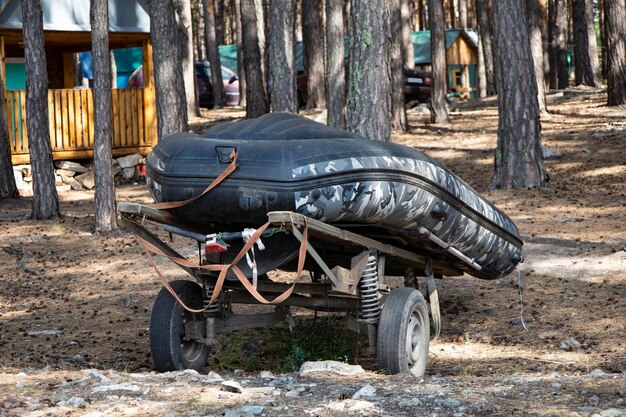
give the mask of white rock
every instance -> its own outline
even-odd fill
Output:
[[[415,407],[420,405],[421,403],[421,401],[417,398],[412,398],[410,399],[405,399],[401,400],[398,404],[399,405],[402,407]]]
[[[226,391],[236,393],[242,393],[243,389],[239,383],[233,380],[226,380],[228,381],[223,381],[221,384],[222,388]]]
[[[264,379],[275,379],[276,377],[272,372],[268,371],[261,371],[259,374],[259,378]]]
[[[86,402],[84,398],[78,397],[70,397],[66,402],[67,404],[72,405],[78,407],[82,405],[86,405]]]
[[[220,383],[224,381],[223,377],[222,377],[218,374],[212,371],[211,371],[200,381],[207,384],[211,384]]]
[[[560,152],[546,147],[542,147],[542,155],[544,159],[553,159],[561,157],[561,153]]]
[[[101,381],[102,382],[107,382],[107,383],[111,381],[111,379],[107,377],[98,371],[96,370],[92,370],[89,372],[89,376],[93,378],[95,378]]]
[[[591,377],[592,376],[597,377],[601,377],[606,376],[606,374],[603,370],[599,369],[595,369],[590,372]]]
[[[317,372],[330,372],[346,376],[352,376],[366,373],[360,365],[351,365],[336,361],[326,360],[328,361],[318,361],[314,362],[310,361],[304,363],[300,369],[300,374],[314,373]]]
[[[626,416],[626,409],[611,408],[609,409],[604,410],[597,414],[600,417],[621,417]]]
[[[328,113],[326,109],[322,111],[314,120],[316,122],[324,124],[327,124]]]
[[[127,168],[122,168],[122,174],[125,179],[130,179],[134,177],[136,170],[135,166]]]
[[[343,402],[339,402],[335,401],[330,403],[326,406],[330,409],[336,411],[344,411],[346,407],[346,404]]]
[[[241,417],[260,414],[263,412],[264,406],[247,406],[226,412],[224,416],[227,417]]]
[[[361,411],[373,408],[375,407],[374,404],[368,401],[362,400],[353,400],[348,406],[348,410],[351,411]]]
[[[352,399],[356,400],[367,397],[368,398],[374,397],[376,393],[376,389],[369,384],[367,384],[357,391],[352,397]]]
[[[30,336],[39,336],[37,335],[46,336],[55,336],[61,333],[60,331],[54,330],[42,330],[40,331],[29,331],[26,333]]]
[[[116,159],[117,162],[122,169],[127,168],[134,167],[139,164],[139,163],[142,158],[143,157],[139,154],[134,154],[122,157]]]
[[[86,188],[90,190],[94,188],[95,184],[94,174],[92,170],[88,172],[84,173],[77,176],[74,178],[78,181]]]
[[[91,395],[103,394],[104,395],[127,395],[136,396],[141,395],[141,391],[140,387],[134,384],[126,383],[120,383],[122,384],[105,385],[99,386],[94,389],[91,393]]]
[[[76,172],[77,173],[86,173],[90,170],[78,163],[70,161],[57,161],[55,164],[57,168]]]

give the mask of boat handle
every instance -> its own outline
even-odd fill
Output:
[[[436,236],[427,229],[422,226],[418,228],[418,233],[423,236],[430,240],[456,257],[460,259],[474,268],[479,271],[483,268],[472,259],[468,257],[455,248],[453,247]]]

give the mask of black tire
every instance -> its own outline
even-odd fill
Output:
[[[169,292],[166,288],[162,288],[156,298],[151,315],[150,326],[150,348],[153,362],[157,371],[162,372],[190,369],[200,370],[205,367],[210,349],[203,343],[195,341],[185,341],[183,337],[184,332],[183,321],[194,320],[206,321],[201,313],[192,313],[184,309]],[[200,308],[202,304],[202,288],[192,281],[178,280],[169,284],[182,301],[191,308]]]
[[[430,327],[427,303],[421,293],[414,288],[396,288],[391,292],[384,303],[378,326],[377,337],[377,352],[379,368],[390,374],[410,373],[421,379],[425,372],[428,356],[430,333]]]

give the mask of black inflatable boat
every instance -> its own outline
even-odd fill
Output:
[[[156,202],[184,201],[199,194],[228,166],[231,153],[236,149],[238,168],[217,187],[191,204],[170,210],[173,215],[206,231],[240,230],[244,227],[254,227],[265,223],[269,211],[292,211],[410,249],[449,263],[470,274],[483,279],[495,279],[508,274],[521,259],[522,241],[515,225],[509,218],[439,163],[413,148],[387,142],[368,140],[354,134],[323,125],[293,114],[274,113],[255,119],[221,124],[210,129],[202,136],[187,133],[172,135],[159,143],[147,159],[147,173],[149,189]],[[474,267],[449,253],[454,249],[480,267]],[[282,251],[288,253],[280,262],[293,258],[297,245]],[[433,236],[450,249],[446,250],[432,242]]]

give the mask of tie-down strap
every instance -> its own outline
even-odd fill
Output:
[[[268,300],[260,294],[236,264],[244,257],[246,253],[257,241],[270,223],[268,222],[255,231],[248,242],[246,243],[230,264],[219,264],[199,265],[185,258],[168,255],[159,248],[139,236],[135,236],[139,243],[144,249],[149,261],[157,273],[163,285],[170,293],[181,305],[185,309],[193,313],[197,313],[205,311],[220,295],[228,270],[232,270],[235,275],[251,295],[260,303],[274,305],[279,304],[286,300],[292,293],[295,287],[295,282],[284,292],[272,300]],[[211,298],[207,306],[201,309],[192,309],[183,302],[169,284],[167,280],[158,268],[153,258],[152,254],[154,254],[167,257],[179,266],[196,270],[219,271],[219,275]],[[296,282],[302,274],[307,251],[308,231],[305,225],[299,250],[298,259],[298,266],[296,276]]]

